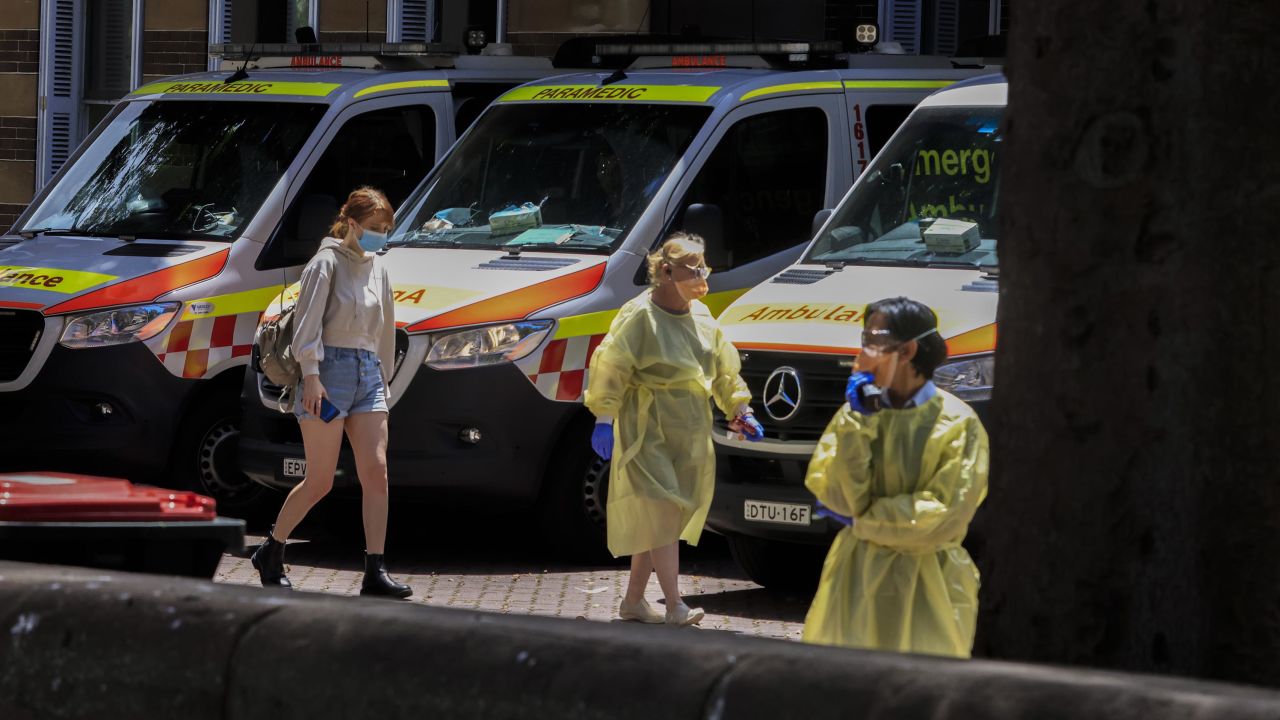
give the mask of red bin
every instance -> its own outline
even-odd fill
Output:
[[[136,485],[125,480],[63,473],[31,472],[0,474],[0,559],[212,578],[224,552],[243,551],[244,521],[218,517],[214,500],[196,493]]]

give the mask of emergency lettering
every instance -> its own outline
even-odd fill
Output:
[[[634,100],[643,97],[649,88],[642,87],[627,87],[623,86],[609,87],[595,87],[569,86],[567,87],[551,87],[542,89],[533,95],[532,100]]]
[[[908,219],[931,218],[950,218],[982,223],[990,217],[997,158],[995,149],[983,147],[959,147],[922,149],[916,153],[912,173],[911,197],[908,202]]]
[[[973,180],[980,184],[987,184],[991,179],[993,153],[983,148],[965,148],[958,151],[953,149],[939,150],[922,150],[917,154],[914,171],[915,176],[934,176],[945,175],[950,177],[963,176],[971,176]]]
[[[219,82],[193,82],[191,83],[176,83],[165,89],[165,93],[207,93],[262,94],[270,91],[272,83],[247,83],[241,82],[226,84]]]
[[[46,268],[15,266],[0,266],[0,288],[14,288],[56,292],[65,294],[76,293],[82,290],[114,280],[117,277],[98,273]]]

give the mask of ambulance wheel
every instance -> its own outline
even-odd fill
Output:
[[[217,513],[257,521],[264,508],[264,502],[270,491],[252,480],[239,469],[237,454],[241,420],[241,410],[237,397],[234,401],[220,400],[207,396],[201,402],[197,402],[183,424],[176,444],[172,467],[180,486],[213,498],[217,502]]]
[[[610,559],[606,543],[605,520],[605,504],[608,493],[609,463],[592,452],[589,441],[592,423],[574,423],[562,439],[546,475],[539,511],[540,533],[553,552],[562,557],[583,562],[604,562]]]
[[[737,534],[727,534],[726,538],[734,561],[750,580],[769,589],[776,589],[812,592],[816,589],[825,555],[826,548],[822,547],[779,542]]]

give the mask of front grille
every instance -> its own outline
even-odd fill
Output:
[[[577,259],[558,257],[549,258],[537,257],[518,257],[504,256],[478,265],[477,269],[533,271],[547,271],[560,269],[581,262]]]
[[[44,320],[41,314],[35,311],[0,309],[0,382],[10,382],[17,379],[26,368],[38,343],[44,328]]]
[[[844,402],[844,390],[851,369],[840,362],[848,363],[850,357],[831,355],[811,355],[752,351],[742,353],[743,365],[741,375],[753,394],[752,404],[757,418],[764,428],[766,437],[775,440],[813,442],[818,440],[837,410]],[[775,420],[766,409],[765,383],[774,371],[783,367],[794,368],[800,383],[800,398],[795,414],[784,421]],[[717,423],[722,431],[726,428],[724,418],[717,415]]]
[[[806,285],[815,283],[831,275],[833,271],[829,269],[815,270],[792,268],[773,278],[771,282],[777,284],[791,284]]]

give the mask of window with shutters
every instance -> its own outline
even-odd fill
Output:
[[[110,111],[117,101],[139,85],[140,54],[138,25],[142,10],[142,0],[42,0],[41,12],[39,85],[41,99],[38,111],[36,189],[43,187],[66,162],[77,146]]]
[[[296,43],[295,30],[304,26],[316,28],[318,16],[318,0],[212,0],[210,14],[212,32],[210,42],[224,42],[248,44],[257,43]]]
[[[38,129],[36,185],[39,190],[65,163],[77,141],[82,80],[82,27],[79,18],[83,0],[43,0],[40,26],[47,29],[40,33],[41,52],[39,74],[40,95],[41,99],[38,115]]]
[[[84,4],[84,33],[85,49],[82,54],[84,83],[82,97],[81,125],[77,130],[77,140],[82,139],[107,115],[114,103],[137,86],[134,61],[134,0],[93,0]]]
[[[387,0],[387,41],[392,42],[432,42],[439,40],[439,15],[436,0]]]
[[[922,0],[880,0],[879,13],[883,42],[898,42],[907,53],[916,53],[920,50],[921,30]]]

